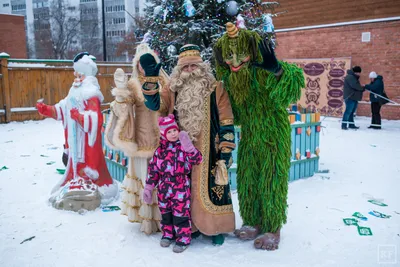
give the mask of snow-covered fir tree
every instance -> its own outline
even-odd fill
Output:
[[[139,38],[146,42],[150,43],[151,47],[158,52],[162,60],[164,69],[169,73],[176,64],[179,48],[184,45],[190,43],[199,45],[202,50],[202,56],[204,60],[210,60],[212,56],[212,44],[225,32],[225,24],[228,22],[236,23],[238,27],[244,27],[259,32],[264,38],[274,39],[274,29],[271,18],[277,15],[273,9],[280,4],[277,2],[269,2],[261,0],[252,0],[248,1],[242,0],[233,1],[221,0],[149,0],[145,9],[146,27],[141,32],[137,32]]]

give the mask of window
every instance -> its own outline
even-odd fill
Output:
[[[139,13],[139,8],[137,7],[135,7],[135,12],[138,13]]]
[[[125,9],[125,5],[117,5],[115,6],[106,6],[105,11],[105,12],[109,13],[114,12],[123,12]]]
[[[25,4],[21,4],[19,5],[12,5],[12,11],[25,10],[26,10],[26,6]]]
[[[125,36],[125,32],[126,34],[125,30],[116,30],[114,31],[106,31],[106,36],[109,37],[114,37],[121,36],[121,37]]]
[[[9,3],[5,4],[3,4],[3,7],[8,7],[9,5]]]
[[[95,2],[98,0],[80,0],[81,3],[91,2]]]
[[[70,11],[73,11],[77,8],[75,7],[68,7],[69,12]]]
[[[86,9],[81,9],[81,14],[97,14],[98,11],[97,8],[90,8]]]
[[[50,24],[46,23],[34,22],[34,29],[37,30],[43,30],[50,29]]]
[[[113,18],[112,23],[113,24],[121,24],[125,23],[125,18]]]

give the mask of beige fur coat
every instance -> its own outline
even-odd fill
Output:
[[[159,143],[160,136],[159,132],[157,119],[161,112],[155,112],[148,109],[144,103],[145,100],[142,93],[142,84],[139,78],[131,78],[127,84],[127,88],[122,89],[114,88],[112,92],[117,98],[110,104],[110,114],[105,131],[105,141],[108,146],[114,149],[123,151],[127,156],[134,157],[150,158],[153,154]],[[160,83],[165,87],[166,81]],[[160,79],[166,79],[164,76]],[[160,90],[164,90],[161,86]]]

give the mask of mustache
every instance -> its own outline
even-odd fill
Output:
[[[204,73],[202,69],[201,68],[197,68],[199,69],[196,69],[191,72],[186,72],[182,71],[180,75],[180,78],[186,80],[194,78],[198,78],[199,77],[204,76]]]

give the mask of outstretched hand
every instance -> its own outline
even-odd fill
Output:
[[[48,110],[48,106],[45,104],[41,102],[38,102],[36,105],[36,107],[38,111],[41,115],[46,115]]]
[[[260,52],[262,56],[262,63],[254,63],[253,65],[264,69],[275,74],[280,74],[282,69],[282,68],[277,59],[275,55],[275,53],[271,44],[269,40],[265,39],[259,43],[258,47]]]

